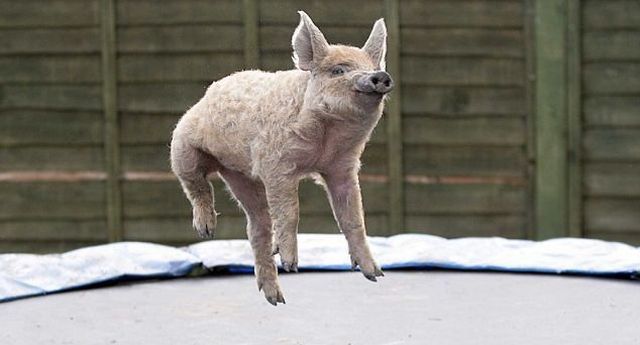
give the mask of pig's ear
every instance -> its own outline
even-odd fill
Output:
[[[326,56],[329,45],[321,32],[315,25],[307,14],[303,11],[299,11],[300,17],[300,22],[294,33],[292,38],[293,54],[293,60],[297,68],[307,71],[311,70]]]
[[[385,70],[386,65],[385,61],[386,49],[386,44],[387,32],[385,24],[384,19],[378,19],[375,23],[369,37],[366,42],[362,48],[371,58],[380,70]]]

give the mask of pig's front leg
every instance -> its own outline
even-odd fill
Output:
[[[292,271],[297,272],[298,268],[298,259],[297,236],[299,216],[299,210],[298,187],[299,181],[297,178],[286,176],[268,179],[264,181],[266,191],[270,214],[272,221],[275,235],[273,252],[280,254],[283,269],[288,272]]]
[[[331,172],[324,175],[326,187],[333,212],[340,229],[343,233],[347,240],[353,268],[357,265],[368,280],[375,281],[377,276],[383,276],[382,272],[374,260],[367,242],[361,193],[357,174],[357,170],[343,170]]]

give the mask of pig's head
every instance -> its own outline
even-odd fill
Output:
[[[310,72],[310,77],[305,96],[305,106],[338,116],[348,116],[352,114],[380,114],[386,94],[392,90],[394,85],[391,77],[385,70],[386,39],[387,35],[385,24],[383,18],[376,21],[368,39],[362,48],[342,45],[330,45],[322,33],[314,24],[306,13],[299,11],[301,20],[292,37],[293,52],[293,60],[298,69]]]

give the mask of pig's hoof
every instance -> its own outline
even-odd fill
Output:
[[[198,234],[201,238],[213,238],[217,222],[217,215],[214,209],[199,208],[193,208],[193,228]]]
[[[278,303],[286,304],[284,297],[277,282],[273,280],[264,280],[258,282],[258,287],[259,291],[262,290],[267,301],[274,306],[277,306]]]
[[[289,262],[283,261],[282,264],[283,269],[287,272],[298,272],[298,263],[294,261],[295,262]]]
[[[362,260],[367,263],[362,264],[352,257],[352,269],[354,270],[358,266],[363,274],[365,278],[373,282],[377,282],[377,277],[383,277],[384,273],[373,260]]]

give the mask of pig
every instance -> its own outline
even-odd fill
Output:
[[[254,255],[256,283],[268,302],[274,305],[285,302],[279,283],[274,255],[279,254],[282,267],[287,272],[298,270],[297,232],[299,216],[298,186],[301,179],[312,178],[325,188],[336,221],[347,242],[353,268],[358,267],[367,279],[374,281],[383,274],[373,257],[367,241],[360,186],[358,176],[362,152],[382,114],[387,94],[393,89],[393,80],[385,70],[386,40],[387,33],[384,19],[377,20],[363,48],[343,45],[330,45],[306,12],[299,11],[300,21],[292,36],[293,58],[296,69],[273,72],[251,70],[238,72],[212,83],[199,101],[182,116],[173,132],[170,151],[171,167],[192,206],[194,228],[201,237],[212,237],[216,226],[217,214],[214,207],[214,191],[207,177],[216,172],[224,182],[246,216],[248,238]]]

